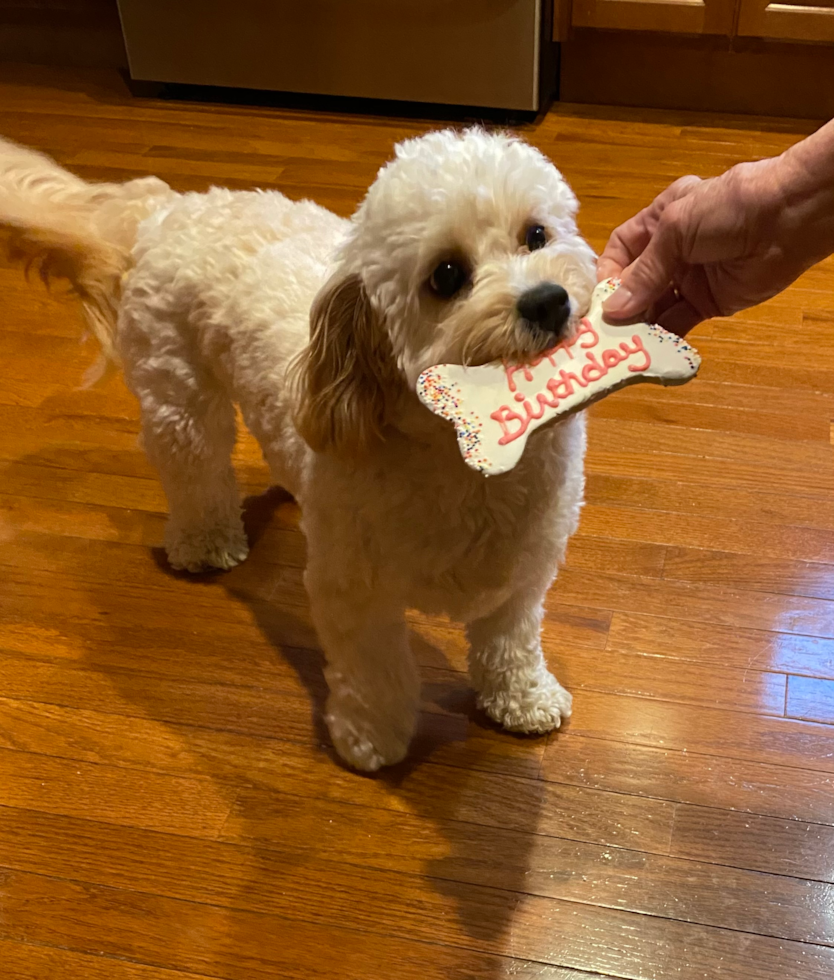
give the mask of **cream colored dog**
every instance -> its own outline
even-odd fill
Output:
[[[515,470],[488,480],[463,464],[451,426],[419,405],[413,388],[421,370],[438,363],[480,363],[499,358],[529,360],[568,335],[587,306],[595,281],[595,256],[575,228],[576,199],[559,173],[539,152],[517,139],[471,130],[438,132],[400,144],[350,222],[306,201],[292,202],[278,192],[176,193],[154,177],[117,184],[87,184],[42,155],[0,142],[0,223],[8,229],[12,254],[39,265],[42,275],[69,278],[106,353],[117,357],[141,406],[144,445],[162,480],[171,510],[164,542],[173,568],[230,568],[247,557],[247,543],[230,455],[235,441],[234,403],[260,444],[276,481],[300,501],[310,557],[305,580],[327,664],[329,730],[340,756],[358,769],[373,770],[403,759],[416,725],[420,688],[404,618],[406,608],[446,614],[468,625],[471,680],[487,715],[514,732],[547,732],[571,712],[571,697],[546,668],[540,641],[543,600],[577,523],[583,488],[584,420],[580,414],[535,434]]]

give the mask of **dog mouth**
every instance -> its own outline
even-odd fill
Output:
[[[549,352],[562,345],[569,345],[575,338],[579,331],[580,316],[571,312],[566,319],[555,329],[549,329],[528,321],[521,321],[515,332],[518,337],[518,341],[511,350],[503,353],[502,357],[504,361],[525,365],[537,360]]]

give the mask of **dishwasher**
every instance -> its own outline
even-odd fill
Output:
[[[555,83],[554,46],[551,42],[553,0],[276,0],[118,0],[131,77],[136,81],[198,85],[467,106],[536,112],[547,100]]]

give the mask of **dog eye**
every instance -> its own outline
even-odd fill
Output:
[[[532,225],[526,230],[525,243],[527,247],[531,252],[542,248],[546,245],[548,240],[545,228],[540,225]]]
[[[434,270],[429,280],[429,285],[436,294],[445,299],[451,298],[464,286],[468,279],[468,272],[461,264],[453,261],[446,260],[440,263]]]

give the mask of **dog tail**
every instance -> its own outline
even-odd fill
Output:
[[[0,247],[4,246],[10,260],[23,262],[27,272],[36,268],[47,287],[54,278],[67,280],[81,302],[88,325],[109,360],[116,360],[115,333],[122,278],[131,266],[131,253],[139,223],[176,194],[163,181],[150,177],[119,184],[109,183],[90,184],[65,170],[48,157],[0,138]]]

